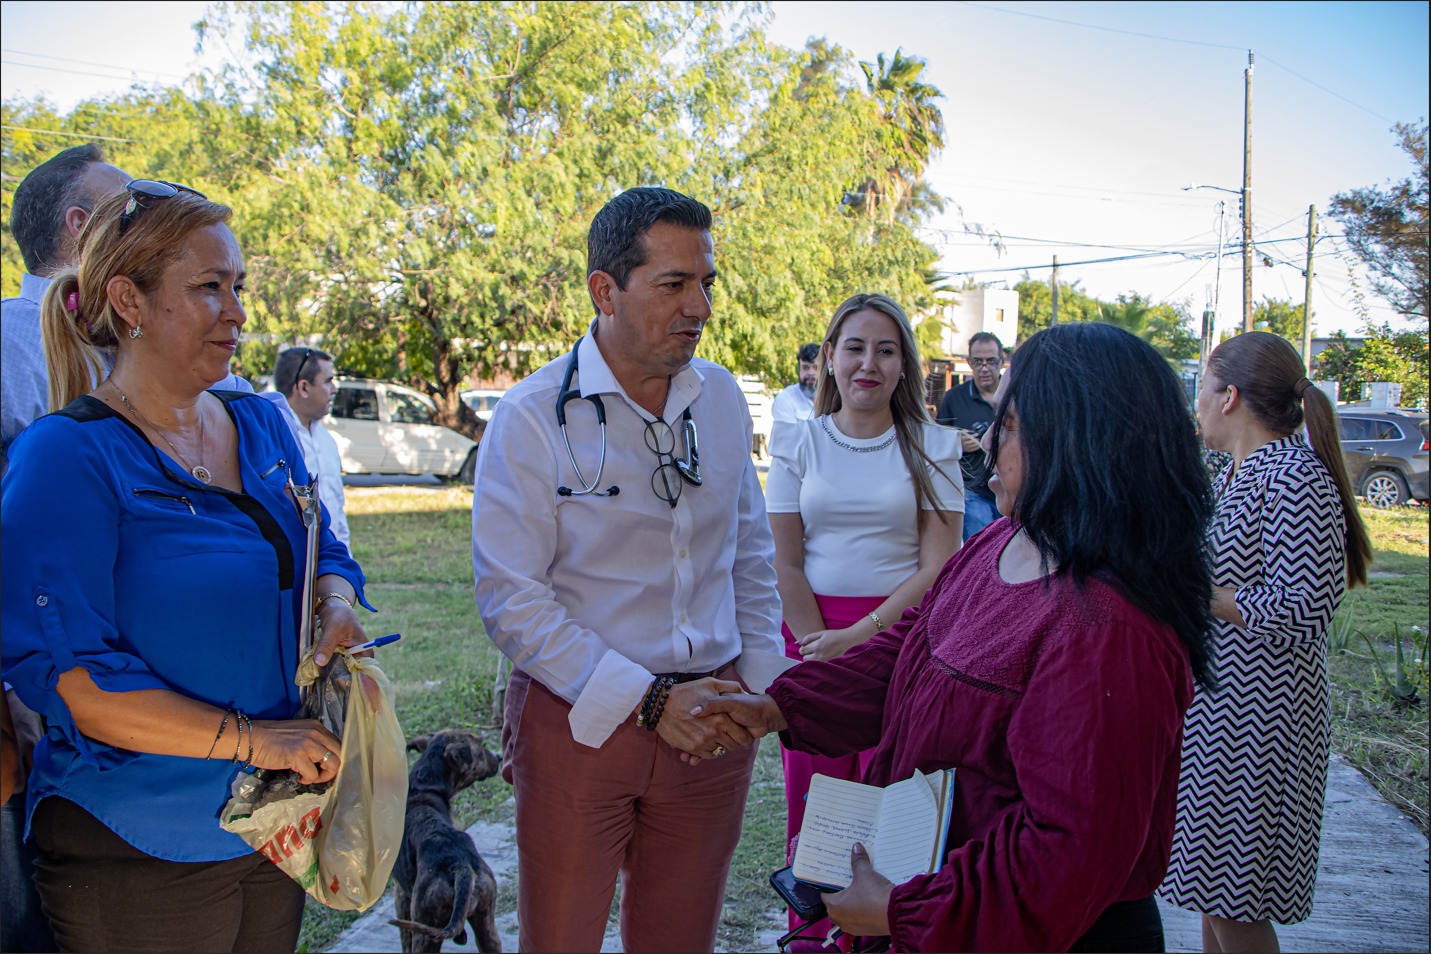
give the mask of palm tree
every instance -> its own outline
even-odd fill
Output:
[[[874,98],[880,124],[877,154],[884,167],[864,182],[856,194],[854,204],[873,216],[883,216],[890,221],[905,215],[916,217],[943,208],[943,199],[921,179],[929,162],[944,147],[944,125],[941,111],[935,102],[943,96],[938,88],[920,80],[927,61],[918,57],[904,55],[901,47],[887,60],[882,52],[874,63],[860,62],[869,93]]]

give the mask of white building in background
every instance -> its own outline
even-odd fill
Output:
[[[1019,294],[1014,289],[974,288],[945,294],[943,303],[925,319],[938,319],[943,324],[941,344],[943,356],[967,358],[969,338],[980,332],[989,332],[997,336],[1006,349],[1017,344]]]

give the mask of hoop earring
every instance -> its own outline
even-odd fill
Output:
[[[132,339],[137,339],[142,338],[145,334],[141,326],[136,326],[128,330],[128,336]]]

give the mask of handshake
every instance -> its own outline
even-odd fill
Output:
[[[691,764],[721,757],[732,749],[742,747],[770,733],[783,730],[786,726],[777,706],[769,696],[747,693],[739,683],[715,678],[707,678],[671,686],[663,717],[657,722],[656,731],[668,744],[681,751],[682,760]]]

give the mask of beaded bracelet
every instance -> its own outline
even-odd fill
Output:
[[[654,731],[663,709],[671,688],[677,681],[671,676],[659,676],[654,679],[643,700],[641,710],[637,718],[637,725],[645,728],[649,731]]]
[[[225,714],[220,727],[214,739],[210,749],[206,755],[204,760],[210,760],[218,741],[225,731],[234,710],[226,710]]]
[[[253,736],[254,734],[251,719],[239,710],[238,715],[246,727],[248,734],[248,743],[247,756],[245,761],[240,767],[246,770],[252,767],[253,759],[254,743]]]
[[[235,722],[237,731],[236,746],[231,762],[245,769],[252,767],[253,753],[253,730],[252,723],[248,716],[240,710],[234,710]],[[247,761],[241,761],[239,755],[243,742],[245,730],[247,730],[248,738]]]
[[[235,746],[235,750],[231,758],[231,764],[239,764],[240,761],[239,756],[242,746],[243,734],[243,722],[244,716],[242,712],[238,710],[234,710],[235,714],[236,739]]]
[[[674,679],[663,679],[663,687],[654,709],[652,716],[647,722],[645,728],[649,731],[655,731],[664,710],[671,688],[674,684]]]
[[[636,723],[638,727],[643,727],[650,716],[653,708],[654,696],[660,681],[659,676],[652,681],[643,697]]]

